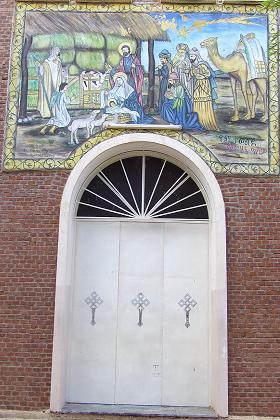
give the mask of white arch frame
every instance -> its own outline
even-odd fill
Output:
[[[227,292],[226,269],[226,228],[224,202],[219,185],[213,173],[202,159],[191,149],[177,140],[157,134],[133,132],[129,134],[119,135],[103,142],[93,148],[80,160],[72,171],[66,183],[61,201],[57,266],[53,352],[50,409],[54,412],[61,411],[66,402],[66,362],[69,314],[71,303],[71,291],[73,267],[75,228],[76,199],[81,188],[87,179],[98,167],[114,157],[130,151],[138,152],[145,151],[164,154],[174,159],[187,169],[189,173],[195,177],[203,188],[209,211],[209,236],[209,279],[211,318],[209,325],[211,329],[209,333],[210,339],[210,404],[218,416],[224,417],[228,416],[228,376],[227,353]]]

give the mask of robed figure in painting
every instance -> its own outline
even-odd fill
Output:
[[[144,77],[144,72],[143,68],[139,59],[135,54],[131,54],[130,46],[125,44],[126,45],[120,45],[119,49],[122,55],[117,71],[122,72],[126,74],[128,83],[136,92],[139,104],[142,105],[142,88]]]
[[[37,108],[43,118],[47,118],[51,117],[51,103],[50,105],[51,98],[54,92],[58,90],[60,85],[62,81],[62,64],[60,58],[60,50],[58,47],[54,47],[51,51],[49,57],[40,65],[38,69],[39,81],[38,104]]]
[[[193,81],[191,69],[191,62],[189,56],[189,48],[187,44],[181,43],[176,46],[177,52],[172,61],[172,67],[173,71],[177,73],[180,83],[191,100],[193,96]]]
[[[137,118],[133,118],[133,122],[137,122],[139,124],[150,124],[154,122],[153,118],[145,115],[142,107],[138,100],[138,97],[134,89],[129,85],[126,74],[122,72],[118,72],[113,76],[114,84],[113,88],[109,91],[108,96],[108,105],[113,98],[116,102],[117,106],[129,109],[131,111],[133,111],[133,115]]]
[[[50,104],[52,113],[53,116],[49,119],[47,123],[40,132],[41,134],[45,134],[47,129],[50,128],[49,132],[54,135],[56,128],[62,128],[66,127],[70,124],[71,118],[67,109],[67,105],[70,104],[70,98],[66,95],[67,89],[67,83],[61,83],[59,90],[54,92],[52,96]]]
[[[237,47],[237,51],[240,51],[244,56],[246,60],[248,67],[248,80],[263,78],[267,78],[267,66],[265,54],[264,50],[260,42],[256,37],[254,33],[249,33],[244,36],[241,33],[239,42]]]
[[[167,90],[168,86],[169,75],[171,72],[171,54],[168,50],[164,49],[159,53],[159,56],[161,63],[157,68],[160,82],[159,91],[159,99],[158,104],[159,112],[163,111],[162,110],[162,106],[165,98],[165,94]]]
[[[177,74],[173,72],[170,74],[168,86],[162,106],[161,116],[163,119],[171,124],[176,124],[181,125],[183,129],[203,130],[203,126],[200,124],[197,113],[192,111],[192,106],[191,101],[184,88],[180,82]]]
[[[194,79],[193,102],[193,111],[197,113],[199,118],[200,122],[206,130],[218,130],[216,118],[214,110],[215,106],[215,100],[217,96],[215,89],[216,87],[216,83],[214,73],[209,64],[202,59],[199,52],[195,47],[190,52],[190,59],[192,63],[192,72]]]

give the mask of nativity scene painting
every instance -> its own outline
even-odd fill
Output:
[[[268,58],[268,27],[267,16],[258,14],[211,12],[182,13],[178,12],[92,12],[88,11],[29,10],[24,13],[24,23],[20,56],[20,74],[16,123],[14,134],[14,158],[19,160],[68,159],[80,145],[116,125],[147,125],[180,126],[182,137],[186,136],[206,148],[217,161],[222,163],[265,164],[269,163]]]

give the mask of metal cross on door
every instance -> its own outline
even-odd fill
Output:
[[[96,323],[95,318],[95,312],[99,305],[100,306],[103,302],[103,300],[98,295],[95,291],[91,293],[91,295],[86,298],[85,301],[88,304],[92,311],[92,316],[91,325],[93,325],[93,327]]]
[[[138,293],[137,298],[135,298],[132,300],[132,304],[137,307],[137,308],[139,312],[139,318],[138,325],[140,328],[143,324],[142,319],[142,315],[144,310],[150,303],[150,301],[146,298],[142,292]]]
[[[184,309],[186,316],[186,320],[185,325],[187,328],[190,327],[189,316],[191,309],[197,305],[197,303],[188,293],[186,294],[185,294],[184,298],[179,301],[178,304],[178,305]]]

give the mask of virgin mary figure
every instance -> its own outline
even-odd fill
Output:
[[[151,124],[155,121],[153,118],[145,115],[143,109],[138,100],[137,95],[135,91],[128,83],[126,74],[122,72],[118,72],[113,75],[114,84],[113,88],[108,92],[108,97],[107,101],[108,105],[113,98],[119,107],[123,107],[127,108],[132,111],[136,111],[139,115],[136,121],[132,121],[132,123],[137,122],[135,123],[142,124]]]

